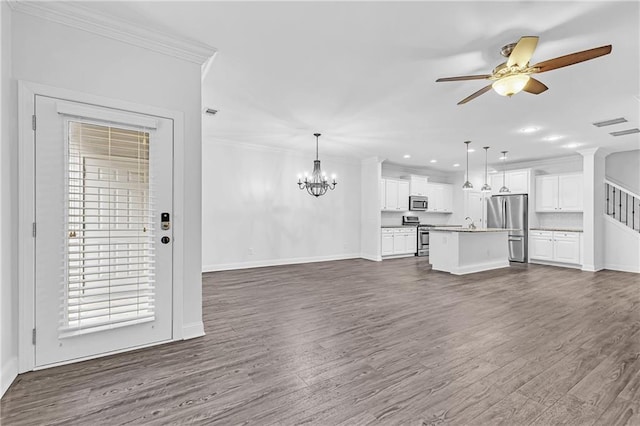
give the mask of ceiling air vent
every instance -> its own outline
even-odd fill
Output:
[[[611,132],[610,134],[613,136],[618,136],[627,135],[631,134],[640,133],[640,129],[636,128],[631,129],[626,130]]]
[[[625,118],[621,117],[620,118],[616,118],[614,119],[608,120],[592,123],[594,126],[598,127],[602,127],[626,122],[628,121]]]

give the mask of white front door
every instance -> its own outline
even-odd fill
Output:
[[[39,367],[91,357],[172,339],[172,230],[161,227],[161,213],[172,213],[173,125],[171,120],[36,95],[35,108],[37,123],[35,135],[35,335],[35,366]]]

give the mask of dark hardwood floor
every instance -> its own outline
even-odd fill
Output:
[[[608,271],[596,273],[537,265],[522,265],[460,277],[432,271],[423,257],[381,261],[352,260],[204,274],[204,303],[205,337],[20,375],[1,401],[1,425],[60,424],[94,425],[103,424],[316,424],[321,425],[398,424],[543,425],[560,424],[639,425],[640,421],[640,275]]]

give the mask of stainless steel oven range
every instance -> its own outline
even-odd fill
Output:
[[[426,225],[422,225],[417,227],[417,251],[416,256],[429,256],[429,231],[431,227]]]

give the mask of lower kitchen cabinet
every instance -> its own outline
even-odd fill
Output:
[[[416,254],[417,248],[417,229],[413,228],[382,228],[381,233],[381,256],[388,256],[411,255]]]
[[[530,244],[529,251],[529,256],[532,261],[538,260],[539,261],[554,262],[566,264],[577,265],[581,265],[581,236],[579,232],[552,231],[532,230],[529,235]]]
[[[387,229],[383,228],[381,234],[381,256],[394,255],[394,229],[390,228]]]

